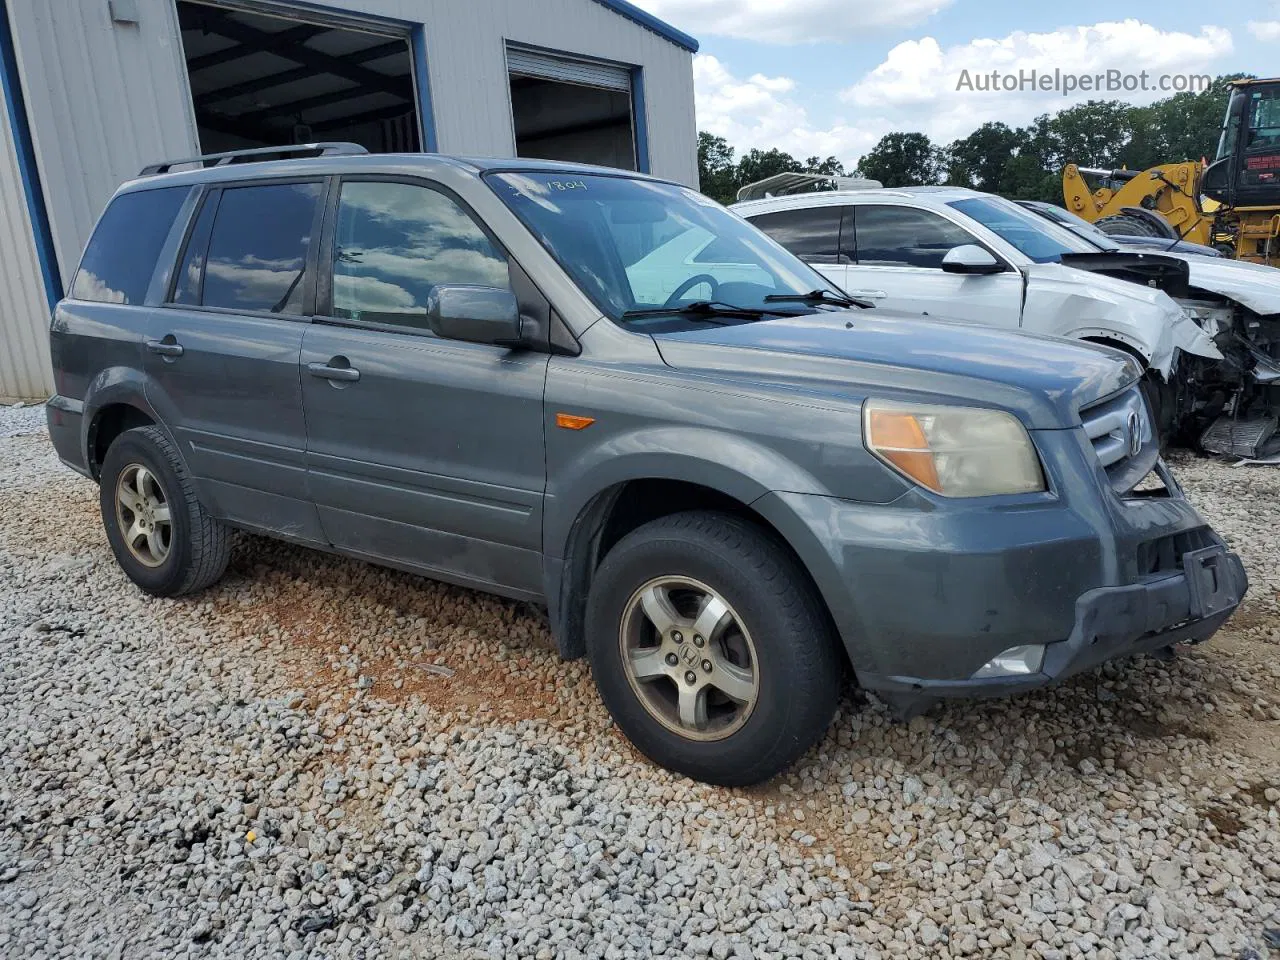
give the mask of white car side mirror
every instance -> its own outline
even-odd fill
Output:
[[[965,244],[953,248],[947,252],[942,261],[942,269],[947,272],[963,274],[992,274],[1006,271],[1006,267],[987,250],[975,244]]]

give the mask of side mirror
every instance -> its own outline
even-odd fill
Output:
[[[440,284],[433,287],[427,301],[427,317],[429,328],[438,336],[447,339],[512,347],[521,346],[521,323],[518,303],[512,291],[503,288],[464,284]]]
[[[947,272],[962,274],[991,274],[1004,272],[1006,267],[989,252],[976,244],[965,244],[953,248],[947,252],[942,261],[942,269]]]

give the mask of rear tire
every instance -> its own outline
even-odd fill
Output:
[[[790,766],[825,733],[835,713],[842,684],[842,655],[826,615],[808,578],[784,547],[753,524],[732,514],[692,511],[655,520],[626,535],[604,558],[591,587],[586,618],[588,655],[601,699],[624,734],[647,757],[670,770],[716,785],[743,786],[764,781]]]
[[[108,540],[119,565],[134,583],[151,595],[172,597],[196,592],[214,584],[223,574],[229,561],[231,533],[227,527],[209,516],[199,501],[175,447],[161,428],[148,426],[127,430],[114,440],[104,457],[100,479],[100,507]]]
[[[1161,229],[1158,223],[1153,221],[1157,214],[1152,214],[1150,219],[1126,213],[1122,213],[1101,218],[1094,223],[1096,227],[1109,236],[1133,236],[1172,240],[1177,239],[1177,234],[1172,232],[1172,228]]]

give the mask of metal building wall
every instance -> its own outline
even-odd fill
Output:
[[[146,162],[198,152],[175,7],[172,0],[137,0],[138,24],[113,24],[107,0],[9,0],[16,51],[31,130],[62,277],[69,284],[92,227],[106,202],[122,181],[134,177]]]
[[[0,401],[46,397],[52,390],[47,331],[49,311],[20,172],[16,146],[12,134],[11,120],[4,99],[0,97]]]
[[[198,142],[174,0],[135,0],[137,23],[113,23],[107,0],[8,0],[15,52],[60,272],[68,284],[96,218],[116,187],[150,161],[198,154]],[[440,152],[508,157],[515,152],[505,57],[506,41],[641,66],[650,172],[693,185],[697,184],[696,139],[691,52],[593,0],[300,0],[297,8],[323,14],[324,10],[423,24],[434,127]],[[47,307],[33,313],[30,304],[6,311],[5,336],[44,347]],[[47,358],[14,360],[27,378],[47,393]],[[7,191],[14,182],[7,169],[0,170],[0,190]],[[0,307],[17,294],[0,290]],[[27,268],[5,265],[5,274]]]
[[[512,156],[514,147],[503,38],[552,50],[598,57],[642,67],[651,173],[697,186],[696,133],[691,53],[592,0],[473,0],[424,4],[419,0],[401,0],[396,7],[429,11],[427,25],[428,61],[441,151],[483,155]]]

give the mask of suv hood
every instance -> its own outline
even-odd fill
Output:
[[[1280,271],[1273,267],[1225,258],[1206,257],[1175,250],[1125,251],[1064,255],[1061,263],[1073,268],[1087,270],[1141,284],[1149,283],[1175,298],[1194,297],[1196,289],[1226,297],[1263,316],[1280,314]]]
[[[1065,266],[1097,273],[1134,283],[1151,286],[1163,291],[1173,297],[1186,297],[1188,289],[1189,269],[1182,259],[1144,251],[1103,251],[1092,253],[1070,253],[1061,255],[1060,262]]]
[[[999,407],[1017,413],[1029,428],[1053,429],[1079,425],[1078,409],[1121,390],[1140,376],[1136,362],[1111,349],[965,323],[877,309],[822,312],[706,329],[652,335],[665,362],[676,369],[803,387],[820,383],[853,400],[872,394]]]
[[[1222,258],[1209,258],[1175,252],[1166,255],[1186,260],[1191,288],[1219,295],[1233,301],[1262,316],[1280,315],[1280,268]]]

